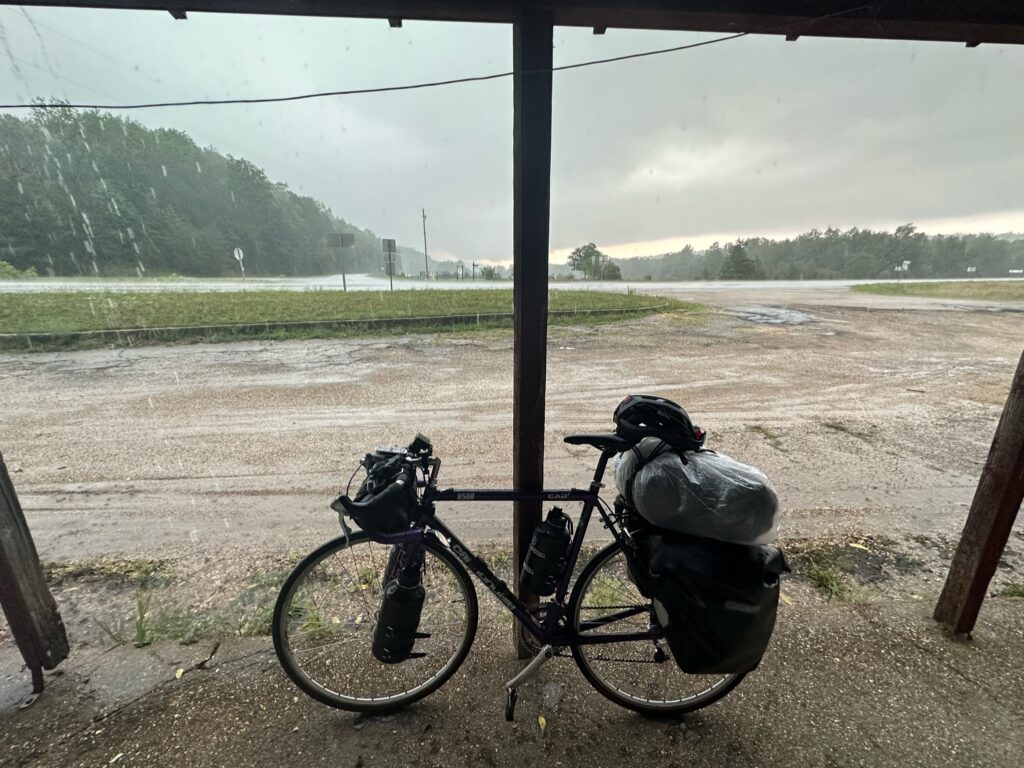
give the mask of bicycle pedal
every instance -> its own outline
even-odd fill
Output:
[[[514,712],[517,701],[517,689],[513,688],[506,689],[507,693],[505,711],[505,719],[510,722],[514,721]]]
[[[431,637],[430,633],[415,632],[414,637],[416,639],[427,639]]]

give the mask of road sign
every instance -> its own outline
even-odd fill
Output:
[[[325,235],[325,240],[328,246],[339,250],[339,258],[343,281],[343,290],[347,293],[347,280],[345,268],[344,259],[340,252],[342,248],[354,246],[355,238],[353,233],[332,233]]]
[[[329,247],[337,248],[350,247],[355,245],[355,238],[353,233],[328,233],[326,236],[326,242]]]
[[[389,276],[391,289],[393,292],[393,277],[395,256],[397,252],[396,243],[394,239],[382,239],[382,249],[385,255],[385,263],[387,272]]]
[[[233,250],[233,254],[234,258],[238,261],[243,279],[245,279],[244,263],[243,261],[244,257],[244,253],[240,247],[235,247]]]

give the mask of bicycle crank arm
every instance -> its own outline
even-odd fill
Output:
[[[519,686],[537,674],[541,666],[555,656],[555,649],[550,645],[544,645],[527,666],[522,669],[516,676],[505,685],[507,693],[505,717],[507,721],[514,721],[514,711],[517,700],[517,690]]]

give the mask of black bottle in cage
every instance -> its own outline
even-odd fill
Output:
[[[571,521],[556,507],[550,510],[545,520],[536,528],[520,574],[520,585],[525,592],[540,596],[549,596],[554,593],[565,568],[571,538],[569,530]]]

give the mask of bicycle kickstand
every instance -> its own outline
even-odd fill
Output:
[[[517,701],[517,688],[531,678],[539,671],[540,667],[555,655],[555,649],[550,645],[544,645],[527,666],[522,669],[513,679],[506,683],[506,696],[505,719],[510,722],[514,720],[514,712]]]

